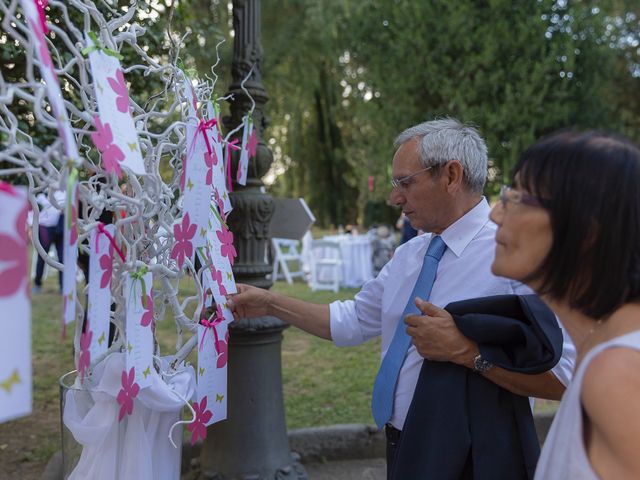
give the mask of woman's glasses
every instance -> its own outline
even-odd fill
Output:
[[[503,207],[506,208],[508,203],[510,202],[514,204],[523,204],[535,207],[543,208],[543,206],[539,199],[535,196],[519,190],[516,190],[508,186],[504,185],[501,188],[499,197]]]

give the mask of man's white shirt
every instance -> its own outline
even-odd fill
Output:
[[[366,283],[353,300],[330,303],[330,325],[332,339],[337,346],[352,346],[381,335],[381,359],[386,354],[421,268],[432,234],[423,234],[396,249],[394,256],[376,278]],[[475,207],[440,234],[448,248],[439,263],[435,281],[429,301],[441,308],[452,302],[472,298],[505,294],[528,294],[533,293],[529,288],[517,282],[493,275],[490,270],[495,254],[495,224],[489,221],[490,207],[484,198]],[[401,370],[396,388],[393,412],[390,422],[395,428],[402,429],[413,396],[423,359],[412,344]],[[562,358],[552,371],[566,387],[571,379],[575,357],[575,349],[565,330]]]

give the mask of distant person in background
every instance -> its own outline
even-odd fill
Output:
[[[50,203],[46,195],[40,193],[36,198],[39,206],[38,225],[39,225],[38,234],[40,243],[45,252],[49,252],[52,245],[55,245],[58,261],[63,263],[63,245],[64,223],[64,216],[61,211]],[[45,260],[38,254],[36,266],[36,273],[32,290],[33,293],[40,293],[42,289],[42,279],[44,271]],[[65,204],[66,196],[65,192],[61,191],[57,191],[53,194],[56,203],[61,207]],[[62,271],[59,271],[59,287],[62,291]]]
[[[404,213],[402,213],[396,224],[396,228],[401,231],[401,237],[399,243],[401,245],[407,242],[413,238],[417,236],[418,232],[411,224],[409,220]]]

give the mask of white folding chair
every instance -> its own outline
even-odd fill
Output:
[[[342,274],[342,262],[340,245],[335,242],[323,240],[314,240],[311,244],[311,272],[309,284],[312,291],[321,290],[333,290],[335,293],[339,291]]]
[[[303,264],[303,258],[300,249],[300,241],[281,238],[272,238],[272,244],[275,252],[274,259],[273,273],[272,277],[275,282],[279,277],[279,270],[282,269],[282,275],[288,284],[292,284],[294,277],[303,277],[304,273],[302,268]],[[293,266],[288,262],[296,262]]]

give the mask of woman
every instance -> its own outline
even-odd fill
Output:
[[[491,219],[498,225],[496,255],[492,268],[495,274],[522,281],[537,291],[559,317],[577,347],[577,365],[573,380],[565,394],[544,446],[536,472],[536,479],[640,479],[640,150],[628,140],[618,136],[593,132],[582,133],[562,132],[541,140],[524,152],[515,168],[514,187],[503,187],[500,202],[492,210]]]

